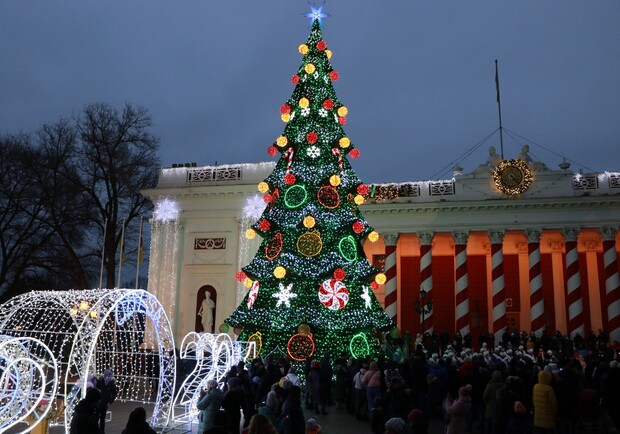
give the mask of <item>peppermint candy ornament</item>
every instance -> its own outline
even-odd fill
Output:
[[[345,285],[342,282],[335,279],[327,279],[320,285],[318,294],[319,300],[325,307],[331,310],[339,310],[345,307],[349,299],[349,292]]]
[[[258,281],[254,281],[251,288],[248,296],[247,307],[251,309],[257,297],[259,288],[259,283]]]

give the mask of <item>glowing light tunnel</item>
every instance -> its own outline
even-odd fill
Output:
[[[173,336],[168,318],[156,297],[143,290],[125,289],[109,290],[61,291],[35,291],[15,297],[0,306],[0,334],[21,338],[32,338],[40,340],[49,350],[52,355],[48,361],[55,360],[54,376],[59,379],[58,394],[59,400],[51,399],[52,410],[57,411],[59,406],[64,405],[64,422],[67,433],[75,404],[87,391],[79,385],[85,384],[89,374],[101,375],[105,369],[112,369],[119,391],[118,399],[122,401],[133,401],[155,404],[150,424],[159,427],[168,425],[172,407],[176,365]],[[37,393],[34,384],[28,394]]]

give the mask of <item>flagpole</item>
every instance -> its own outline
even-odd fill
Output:
[[[502,160],[504,159],[503,146],[503,137],[502,116],[501,112],[500,91],[499,84],[498,65],[498,61],[496,58],[495,63],[495,76],[497,100],[498,107],[499,121],[500,143],[500,148],[501,152],[500,153]]]
[[[102,248],[101,259],[100,272],[99,289],[102,289],[102,283],[104,264],[105,247],[107,228],[107,217],[104,222],[104,226],[103,239]]]
[[[117,284],[117,288],[120,288],[121,278],[122,265],[124,257],[124,241],[125,223],[125,219],[123,219],[121,234],[120,247],[120,251],[119,266]]]
[[[139,269],[142,262],[143,248],[142,230],[143,228],[143,217],[140,217],[139,239],[138,251],[138,255],[136,267],[135,289],[138,289]]]

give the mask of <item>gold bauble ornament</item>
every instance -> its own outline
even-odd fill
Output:
[[[273,273],[276,278],[281,279],[285,277],[286,273],[286,269],[282,266],[277,266],[274,270],[274,272]]]
[[[348,113],[348,109],[344,106],[341,106],[337,111],[338,115],[342,117],[346,117]]]
[[[306,336],[310,334],[311,333],[311,329],[309,325],[307,324],[300,324],[298,328],[298,333],[303,336]]]
[[[299,44],[298,50],[300,54],[305,55],[308,51],[309,49],[307,45],[305,44],[301,44],[300,46]]]
[[[303,223],[304,227],[308,228],[312,228],[315,226],[316,222],[313,216],[308,215],[303,219]]]
[[[368,234],[368,240],[372,242],[372,243],[376,242],[379,238],[379,234],[375,231],[373,231]]]
[[[311,63],[309,63],[305,65],[304,70],[307,74],[313,74],[315,71],[315,65]]]
[[[381,285],[383,285],[386,281],[387,279],[385,274],[383,273],[378,273],[375,277],[375,282]]]
[[[325,53],[328,59],[331,59],[332,55],[332,51],[327,49],[326,51],[325,49]]]
[[[363,196],[358,194],[354,197],[354,201],[356,205],[361,205],[363,204],[365,200]]]
[[[254,283],[252,279],[248,277],[246,277],[243,282],[244,286],[247,288],[251,288],[253,284]]]
[[[334,174],[334,175],[331,176],[329,180],[330,184],[335,187],[339,186],[341,183],[341,179],[339,175]]]
[[[247,229],[245,233],[246,238],[250,240],[254,239],[256,236],[256,232],[254,229],[250,228],[251,229]]]
[[[266,193],[269,189],[269,185],[265,182],[263,181],[258,184],[258,191],[261,193]]]
[[[309,105],[309,100],[307,98],[303,97],[299,100],[299,106],[302,108],[307,108]]]
[[[287,145],[288,144],[288,140],[285,136],[281,136],[277,138],[276,143],[279,147],[283,147]]]
[[[343,148],[347,148],[349,147],[351,142],[349,141],[351,140],[346,137],[344,137],[339,140],[339,146]]]
[[[281,115],[281,119],[283,122],[288,123],[290,120],[290,114],[286,113]]]

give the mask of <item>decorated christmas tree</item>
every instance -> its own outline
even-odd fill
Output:
[[[337,98],[332,83],[340,78],[330,63],[331,53],[322,37],[321,26],[322,8],[313,8],[311,30],[308,40],[297,48],[304,59],[292,80],[295,88],[290,98],[280,107],[281,120],[287,124],[283,133],[267,151],[272,156],[281,155],[275,169],[258,187],[267,205],[261,217],[245,234],[250,239],[258,235],[263,238],[255,258],[236,275],[249,290],[243,301],[225,322],[240,332],[240,340],[255,341],[262,355],[288,353],[291,358],[299,362],[328,352],[334,356],[347,352],[356,357],[371,356],[381,351],[377,339],[381,332],[396,327],[376,299],[373,291],[385,282],[385,275],[367,261],[362,246],[365,241],[375,242],[379,236],[367,223],[359,209],[368,194],[368,187],[359,180],[346,157],[357,158],[359,153],[343,130],[348,110]]]

